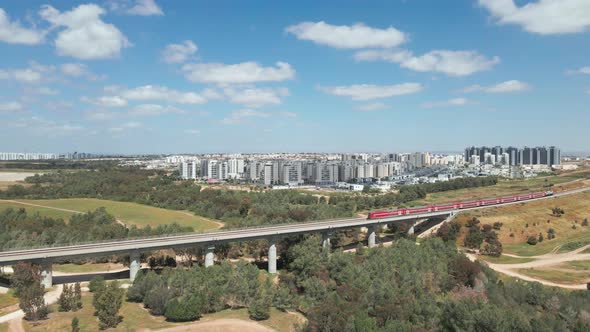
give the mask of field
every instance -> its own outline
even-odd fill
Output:
[[[479,199],[493,197],[547,190],[561,191],[562,190],[576,188],[585,185],[590,185],[590,171],[585,170],[574,173],[568,173],[558,176],[551,176],[526,179],[500,180],[497,185],[492,186],[462,189],[428,194],[426,198],[413,203],[416,205],[428,205],[428,204]]]
[[[65,331],[71,331],[71,321],[74,317],[78,317],[81,331],[98,331],[98,323],[96,318],[93,314],[92,298],[92,294],[84,294],[83,299],[83,308],[77,312],[57,312],[56,304],[51,306],[52,312],[48,320],[42,321],[35,324],[23,321],[23,326],[26,332]],[[159,317],[153,316],[139,304],[135,303],[124,302],[120,314],[124,320],[114,329],[109,329],[109,331],[124,331],[155,330],[170,327],[186,325],[192,323],[174,323],[166,322],[163,317]],[[281,312],[273,308],[270,319],[259,323],[280,331],[294,331],[293,326],[302,320],[300,315]],[[247,309],[240,309],[238,310],[225,310],[217,313],[204,315],[199,321],[209,321],[232,318],[249,321]],[[194,330],[199,330],[196,326]]]
[[[94,210],[100,207],[104,207],[120,221],[128,225],[136,225],[141,227],[149,225],[153,227],[162,224],[170,224],[175,222],[183,226],[189,226],[193,227],[195,231],[203,231],[219,228],[218,224],[205,218],[198,216],[186,211],[178,211],[159,208],[134,203],[120,202],[106,200],[82,198],[78,199],[27,200],[4,201],[0,201],[0,208],[25,208],[33,213],[38,212],[43,215],[59,218],[68,219],[75,213],[81,213]]]
[[[504,252],[521,256],[530,256],[544,254],[564,248],[570,251],[590,243],[590,227],[580,226],[585,217],[590,219],[590,191],[557,198],[479,210],[467,211],[460,214],[457,218],[458,222],[463,222],[475,216],[480,220],[482,225],[497,222],[504,223],[498,234],[504,248]],[[528,236],[534,236],[538,237],[539,233],[543,234],[544,240],[536,245],[530,245],[526,243]],[[565,210],[565,214],[560,217],[552,216],[551,208],[559,207]],[[547,232],[549,228],[555,229],[556,238],[547,240]],[[465,234],[467,229],[461,228]]]
[[[483,255],[478,257],[479,259],[484,260],[491,263],[498,264],[514,264],[525,263],[533,261],[535,259],[529,258],[522,258],[514,257],[503,255],[499,257],[485,256]]]
[[[13,292],[14,291],[10,290],[6,293],[4,293],[0,294],[0,315],[2,315],[12,311],[19,308],[15,308],[13,307],[19,303],[19,302],[17,298],[13,296]]]
[[[587,271],[565,270],[557,268],[555,269],[547,267],[548,268],[530,268],[517,270],[523,274],[535,278],[539,278],[545,280],[565,284],[578,284],[590,282],[590,276]]]

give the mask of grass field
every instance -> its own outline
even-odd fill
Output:
[[[503,245],[504,252],[524,256],[530,256],[548,253],[562,246],[572,250],[581,247],[580,243],[590,243],[590,227],[584,227],[580,225],[584,218],[590,218],[590,192],[584,192],[558,198],[479,210],[467,211],[460,214],[456,220],[460,222],[464,222],[472,217],[476,217],[481,221],[481,225],[497,222],[503,222],[502,229],[498,232],[499,238]],[[526,243],[528,236],[537,236],[543,233],[544,241],[533,246]],[[560,217],[551,216],[551,208],[557,206],[565,210],[565,214]],[[551,240],[547,240],[547,232],[549,228],[554,228],[557,237]],[[467,228],[462,228],[463,235],[467,232]],[[461,237],[458,244],[462,245]],[[571,225],[576,225],[575,230]]]
[[[107,271],[112,271],[122,269],[126,267],[122,264],[112,263],[104,263],[82,264],[73,264],[69,263],[67,264],[52,264],[53,271],[61,272],[66,273],[85,273]]]
[[[156,226],[162,224],[170,224],[175,222],[183,226],[189,226],[193,227],[195,231],[201,231],[219,228],[217,224],[207,219],[186,211],[178,211],[159,208],[133,203],[94,199],[79,198],[79,199],[26,200],[16,200],[19,202],[38,205],[39,206],[33,206],[11,202],[4,202],[0,201],[0,208],[5,207],[11,207],[15,208],[23,207],[32,212],[38,212],[43,215],[67,219],[76,211],[85,212],[94,210],[100,207],[104,207],[119,220],[128,225],[147,226]],[[72,210],[73,211],[54,210],[56,209]]]
[[[8,323],[4,323],[0,324],[0,332],[8,332],[9,330]]]
[[[67,332],[71,331],[71,321],[74,317],[78,317],[81,331],[98,331],[98,323],[96,318],[93,314],[92,298],[92,294],[84,294],[83,299],[83,308],[76,312],[57,312],[57,305],[51,305],[52,312],[49,319],[34,324],[24,321],[23,324],[25,331],[29,332],[62,331]],[[183,325],[183,323],[174,323],[166,322],[164,317],[153,316],[139,304],[135,303],[124,302],[120,312],[123,317],[123,321],[114,329],[109,329],[109,331],[129,331],[154,330],[169,327]],[[258,322],[279,331],[293,331],[296,324],[300,323],[301,316],[296,314],[291,314],[279,311],[273,308],[270,319]],[[239,309],[237,310],[225,310],[217,313],[204,315],[201,319],[203,321],[208,321],[225,318],[235,318],[249,320],[247,309]]]
[[[18,298],[14,297],[13,295],[13,291],[12,289],[7,292],[9,293],[1,294],[0,295],[0,315],[7,314],[5,313],[9,312],[13,310],[8,310],[8,308],[15,305],[19,303]]]
[[[558,283],[567,284],[577,284],[590,282],[590,276],[587,272],[583,271],[566,271],[546,268],[546,269],[529,268],[527,269],[519,269],[518,271],[523,274],[528,276],[545,280]]]
[[[590,269],[590,261],[572,261],[568,262],[561,264],[566,268],[583,271],[589,271]]]

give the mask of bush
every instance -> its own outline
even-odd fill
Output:
[[[493,228],[496,230],[501,230],[501,228],[503,225],[504,224],[500,222],[496,222],[493,224]]]
[[[174,295],[170,289],[164,286],[160,286],[150,290],[145,296],[144,301],[145,307],[150,309],[150,313],[154,315],[164,315],[165,313],[167,303],[172,299]]]
[[[543,241],[544,239],[543,235],[541,234],[543,233],[539,233],[538,237],[538,241],[539,243]]]
[[[527,243],[530,245],[536,245],[538,241],[536,237],[534,236],[529,236],[527,240]]]
[[[99,287],[104,287],[105,285],[105,280],[103,276],[96,276],[90,280],[88,287],[90,292],[94,292],[93,293],[97,291]]]
[[[589,219],[585,218],[582,223],[581,225],[584,226],[588,226],[589,224],[588,220]]]
[[[164,315],[168,321],[177,322],[181,322],[192,321],[196,320],[200,318],[204,309],[204,301],[203,297],[196,294],[194,294],[187,298],[178,298],[171,300],[166,304],[165,311]]]
[[[71,322],[71,331],[74,332],[78,332],[80,331],[79,326],[79,319],[76,317],[74,317]]]
[[[484,239],[484,234],[480,231],[478,227],[471,227],[469,231],[469,234],[465,237],[464,244],[466,247],[474,249],[479,249]]]

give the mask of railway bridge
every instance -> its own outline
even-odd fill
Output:
[[[229,230],[219,230],[214,232],[185,234],[146,238],[140,238],[60,246],[13,250],[0,252],[0,266],[11,265],[21,262],[31,262],[40,265],[42,270],[42,284],[49,288],[52,284],[52,262],[64,259],[70,259],[96,257],[112,255],[130,255],[130,278],[132,282],[140,269],[140,256],[142,252],[156,250],[199,246],[205,248],[205,266],[211,266],[214,262],[214,247],[223,243],[264,239],[268,241],[268,273],[277,273],[277,253],[276,244],[279,239],[293,235],[318,233],[322,234],[324,248],[329,245],[332,233],[341,230],[363,227],[368,228],[367,239],[367,244],[370,249],[376,245],[376,231],[379,227],[400,222],[413,222],[414,226],[418,221],[429,218],[450,216],[459,211],[494,207],[497,206],[524,203],[519,201],[457,210],[437,211],[373,219],[361,218],[351,218],[276,225]],[[557,193],[553,196],[535,198],[527,201],[547,199],[580,192],[590,190],[590,186],[573,190]]]

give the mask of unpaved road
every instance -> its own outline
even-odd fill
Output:
[[[62,285],[58,285],[54,290],[45,293],[44,297],[46,304],[50,304],[55,303],[58,299],[62,291]],[[12,320],[16,320],[20,321],[24,316],[23,310],[18,310],[13,312],[2,316],[0,316],[0,323],[8,322]]]
[[[542,255],[528,257],[513,255],[506,255],[508,256],[518,258],[531,258],[535,260],[526,263],[506,264],[498,264],[486,262],[484,261],[489,267],[498,272],[527,281],[538,282],[545,285],[571,289],[587,289],[587,283],[577,284],[569,284],[552,282],[547,280],[531,277],[523,274],[518,271],[520,269],[533,268],[554,267],[564,262],[584,260],[590,260],[590,254],[583,254],[582,252],[588,248],[590,248],[590,245],[586,245],[573,251],[565,253],[550,253]],[[470,254],[466,254],[472,261],[478,258],[476,255]],[[556,270],[564,270],[557,268],[552,268]]]
[[[259,323],[250,321],[241,320],[241,319],[226,318],[224,319],[218,319],[210,321],[203,321],[190,324],[163,329],[156,331],[165,332],[186,332],[190,331],[211,332],[273,332],[276,331]],[[144,330],[148,332],[152,330]]]

